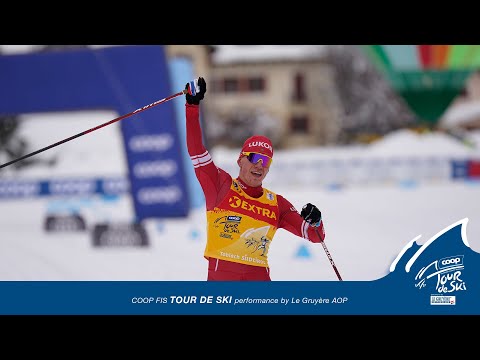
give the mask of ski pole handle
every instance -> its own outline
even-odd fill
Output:
[[[188,90],[186,90],[187,93],[193,96],[194,96],[199,92],[198,77],[197,79],[191,80],[189,83]]]

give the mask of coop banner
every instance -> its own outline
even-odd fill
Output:
[[[171,88],[165,52],[163,46],[116,46],[96,49],[86,48],[39,52],[17,55],[0,56],[0,114],[7,114],[11,116],[28,113],[59,112],[104,109],[113,109],[121,116],[133,112],[179,91]],[[173,100],[125,118],[120,122],[128,170],[127,178],[130,183],[129,188],[133,197],[136,219],[187,216],[189,207],[187,190],[181,148],[178,135]],[[100,125],[114,119],[106,119]]]

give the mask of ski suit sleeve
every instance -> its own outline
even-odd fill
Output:
[[[222,193],[230,188],[231,176],[223,170],[216,167],[210,154],[204,145],[203,140],[199,117],[199,112],[200,106],[186,103],[186,134],[187,148],[194,168],[195,174],[203,190],[205,197],[207,209],[212,209],[221,198]]]
[[[302,217],[292,204],[282,196],[277,194],[277,198],[280,212],[279,228],[282,228],[313,243],[319,243],[325,240],[325,232],[322,219],[318,227],[312,226],[302,218]]]

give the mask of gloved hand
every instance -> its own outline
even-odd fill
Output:
[[[320,226],[321,218],[321,213],[319,209],[314,205],[310,203],[304,205],[301,212],[301,215],[304,219],[307,222],[312,226],[316,227]]]
[[[187,103],[190,104],[199,105],[200,101],[204,99],[204,95],[206,92],[206,82],[203,77],[199,77],[198,80],[198,84],[199,88],[196,94],[192,95],[187,92],[185,95]],[[190,86],[188,82],[185,87],[186,90],[188,90]]]

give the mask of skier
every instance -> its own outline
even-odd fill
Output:
[[[320,210],[310,202],[304,206],[300,214],[290,202],[282,196],[262,187],[262,182],[268,173],[273,157],[273,147],[270,138],[260,135],[253,135],[245,141],[238,158],[239,174],[235,179],[225,171],[216,167],[211,156],[203,143],[199,115],[200,102],[206,93],[206,81],[201,77],[198,77],[198,89],[191,89],[189,83],[186,84],[186,138],[188,151],[192,161],[196,176],[205,194],[207,219],[207,238],[204,256],[208,261],[208,272],[207,281],[271,281],[268,259],[268,250],[277,229],[282,228],[313,243],[320,243],[326,238]]]

